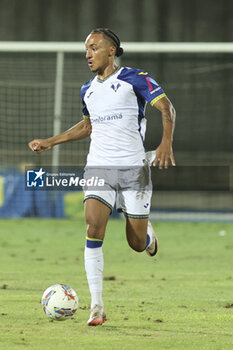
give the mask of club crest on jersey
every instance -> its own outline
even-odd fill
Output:
[[[121,85],[118,81],[117,83],[112,83],[111,87],[116,93],[117,91]]]
[[[88,94],[87,98],[91,98],[90,97],[93,93],[93,91],[92,91]]]

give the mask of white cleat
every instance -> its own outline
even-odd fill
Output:
[[[151,222],[148,219],[148,224],[152,230],[152,234],[153,238],[152,242],[148,248],[146,249],[146,253],[151,257],[155,256],[157,254],[159,245],[158,239],[153,229]]]
[[[89,319],[87,323],[88,326],[96,326],[101,325],[106,321],[107,321],[106,315],[104,311],[103,306],[97,305],[95,305],[91,310],[90,318]]]

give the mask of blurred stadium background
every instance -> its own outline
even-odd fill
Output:
[[[152,219],[207,220],[233,221],[233,177],[232,173],[233,153],[233,121],[232,117],[233,105],[232,93],[233,79],[233,52],[232,45],[228,52],[222,52],[221,43],[232,43],[233,29],[233,21],[231,15],[233,8],[233,2],[225,0],[218,2],[196,0],[191,2],[166,0],[83,1],[27,0],[0,0],[0,188],[0,217],[40,216],[45,217],[61,217],[82,215],[82,193],[62,193],[55,195],[50,193],[25,191],[24,184],[25,166],[61,165],[66,166],[84,166],[90,140],[85,140],[58,146],[59,151],[47,152],[39,156],[32,153],[26,145],[32,138],[45,138],[53,135],[57,127],[56,118],[61,118],[60,130],[65,130],[81,120],[80,86],[92,77],[84,57],[84,44],[82,52],[65,52],[63,57],[62,43],[59,52],[51,52],[52,42],[63,42],[64,46],[71,42],[82,44],[91,29],[101,26],[108,27],[118,33],[125,47],[132,42],[140,44],[144,42],[159,43],[197,43],[201,42],[220,43],[215,52],[179,52],[175,49],[169,52],[153,52],[151,43],[151,51],[147,52],[136,49],[132,52],[126,50],[119,64],[147,70],[160,83],[172,101],[177,111],[177,121],[175,133],[174,149],[177,165],[177,169],[170,169],[168,173],[151,171],[157,187],[152,200]],[[148,105],[147,112],[147,126],[146,149],[151,150],[158,146],[161,136],[161,116]],[[48,52],[33,51],[32,49],[12,49],[11,41],[18,42],[45,42],[48,46]]]

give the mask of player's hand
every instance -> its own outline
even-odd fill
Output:
[[[35,139],[28,143],[28,145],[30,149],[38,154],[39,154],[50,149],[52,147],[48,139]]]
[[[172,166],[176,166],[172,148],[172,143],[170,140],[166,139],[162,139],[162,141],[161,143],[156,150],[156,157],[154,161],[153,162],[153,166],[158,166],[159,168],[160,169],[164,169],[162,168],[168,169],[169,163],[171,161]]]

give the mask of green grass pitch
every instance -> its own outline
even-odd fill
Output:
[[[9,350],[16,349],[93,349],[144,349],[227,350],[233,349],[233,224],[197,223],[152,223],[160,239],[160,250],[157,258],[150,258],[144,253],[136,253],[128,247],[124,233],[125,225],[123,220],[109,220],[104,246],[105,265],[104,274],[104,300],[108,321],[101,327],[87,327],[86,322],[89,316],[89,306],[90,298],[84,269],[83,252],[85,241],[85,225],[82,218],[74,220],[52,220],[34,219],[0,220],[0,348]],[[56,283],[65,283],[71,285],[79,295],[79,308],[73,319],[62,322],[53,322],[43,313],[40,302],[43,291],[49,286]]]

